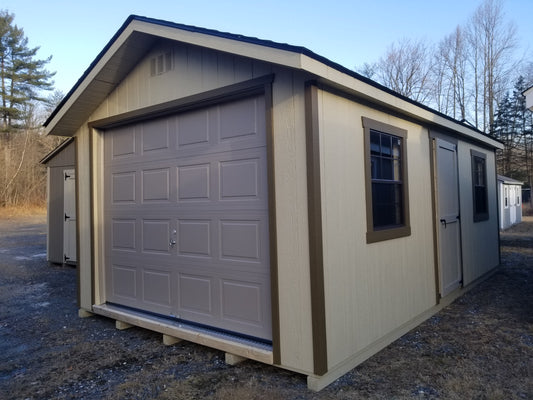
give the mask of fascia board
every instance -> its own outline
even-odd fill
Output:
[[[331,83],[336,87],[345,88],[354,95],[386,108],[391,109],[398,113],[419,121],[440,126],[457,132],[467,137],[486,144],[494,148],[503,149],[504,145],[498,141],[477,132],[459,123],[456,123],[450,120],[432,112],[384,91],[365,82],[354,78],[336,69],[324,64],[319,61],[302,54],[302,69]]]
[[[232,54],[258,60],[277,64],[297,69],[302,69],[302,54],[257,44],[207,34],[199,32],[188,31],[160,25],[134,20],[130,26],[136,31],[172,40]]]

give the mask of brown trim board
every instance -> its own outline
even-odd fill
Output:
[[[313,352],[314,371],[315,375],[323,375],[328,371],[327,358],[327,348],[324,279],[323,250],[322,225],[321,196],[320,163],[319,122],[318,97],[318,86],[308,81],[305,91],[305,114],[306,136],[307,164],[308,208],[310,272]]]
[[[174,113],[183,112],[206,107],[212,105],[243,98],[249,96],[262,93],[265,89],[265,85],[273,83],[274,74],[269,74],[264,76],[215,89],[174,100],[142,108],[105,118],[89,122],[89,128],[108,129],[136,122],[170,115]]]
[[[272,83],[268,82],[264,84],[265,114],[265,120],[267,159],[268,200],[269,228],[270,279],[271,281],[271,304],[273,363],[281,365],[280,327],[279,306],[279,293],[277,243],[276,216],[275,170],[274,140],[273,127],[273,106]]]
[[[437,189],[436,178],[437,180],[436,170],[437,154],[436,156],[437,147],[436,138],[432,137],[431,130],[429,136],[430,163],[431,183],[431,192],[432,214],[433,236],[433,250],[434,260],[435,282],[435,286],[436,290],[435,295],[436,304],[439,304],[441,298],[440,293],[439,258],[438,254],[439,248],[438,238],[437,211],[437,195],[436,191]]]

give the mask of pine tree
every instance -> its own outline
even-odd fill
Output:
[[[50,72],[44,68],[51,61],[51,56],[43,60],[35,58],[40,47],[28,48],[28,40],[25,36],[23,30],[14,24],[14,15],[3,9],[0,13],[0,94],[1,98],[0,111],[0,130],[7,131],[20,126],[23,122],[25,117],[25,110],[31,101],[43,101],[42,92],[54,88],[51,80],[55,73]]]
[[[512,95],[506,94],[503,99],[499,104],[495,115],[495,119],[491,131],[492,135],[504,143],[505,148],[498,152],[497,163],[499,173],[525,182],[527,188],[531,186],[533,176],[533,114],[526,108],[525,99],[522,93],[526,89],[527,85],[524,78],[521,75],[515,82]]]

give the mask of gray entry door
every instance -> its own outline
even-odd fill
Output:
[[[460,231],[460,217],[458,179],[457,154],[456,145],[440,139],[436,139],[436,163],[437,197],[438,247],[439,278],[440,286],[439,288],[442,298],[460,286],[462,281],[462,265]]]
[[[268,221],[268,197],[264,98],[260,96],[231,102],[112,129],[104,133],[105,161],[105,221],[106,299],[110,302],[271,341],[270,276]]]
[[[64,263],[76,263],[77,259],[76,248],[76,205],[75,184],[76,178],[74,169],[64,170],[64,216],[63,243]]]

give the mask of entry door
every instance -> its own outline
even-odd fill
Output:
[[[64,218],[63,241],[64,263],[74,263],[77,261],[76,248],[76,208],[75,185],[75,169],[69,169],[64,171]]]
[[[442,298],[460,286],[462,282],[462,268],[461,253],[460,230],[460,216],[458,182],[457,155],[456,145],[440,139],[436,139],[436,167],[437,193],[438,251],[440,293]]]

